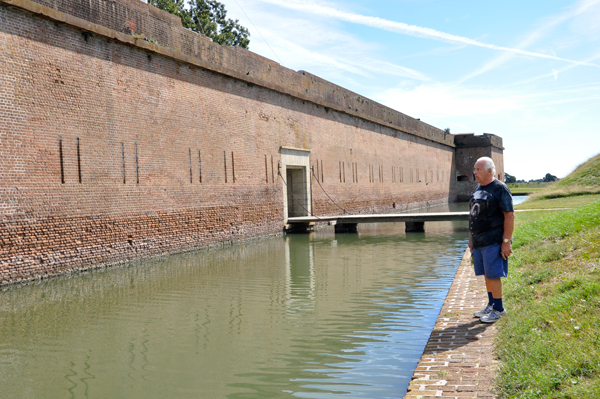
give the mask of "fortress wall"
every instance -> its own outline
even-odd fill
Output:
[[[310,164],[320,180],[311,179],[314,214],[342,213],[323,190],[344,209],[354,212],[382,212],[451,200],[456,197],[453,135],[426,138],[428,129],[415,134],[398,129],[395,123],[377,123],[371,114],[359,118],[360,111],[345,112],[324,105],[318,94],[315,102],[242,79],[243,74],[232,76],[166,55],[145,44],[125,43],[25,12],[0,1],[0,266],[0,284],[79,269],[280,232],[283,226],[283,183],[278,174],[281,146],[310,150]],[[313,76],[292,72],[320,87],[338,87]],[[231,49],[242,64],[245,59],[262,61],[262,57],[247,56],[250,52]],[[384,110],[361,98],[373,112]]]
[[[497,173],[495,177],[500,180],[503,181],[505,180],[504,171],[503,150],[499,148],[495,147],[492,147],[491,155],[490,156],[494,162],[496,169]]]
[[[497,174],[495,177],[504,182],[503,142],[502,138],[492,134],[476,135],[472,134],[461,134],[455,135],[456,151],[456,173],[457,177],[456,188],[457,201],[468,201],[477,184],[474,178],[473,171],[474,165],[477,160],[482,157],[490,157],[494,162]]]
[[[286,94],[365,119],[388,125],[407,133],[452,146],[453,136],[439,129],[304,71],[297,72],[284,67],[273,61],[239,47],[219,46],[210,39],[182,27],[179,18],[137,0],[0,0],[0,2],[27,10],[39,16],[64,23],[92,33],[102,35],[117,41],[125,42],[187,62]]]

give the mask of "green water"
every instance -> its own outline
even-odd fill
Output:
[[[331,227],[308,235],[297,235],[262,239],[53,279],[34,284],[9,287],[0,292],[0,398],[323,398],[327,397],[402,398],[451,284],[468,238],[460,223],[429,223],[424,234],[405,234],[403,223],[359,226],[359,234],[335,235]]]

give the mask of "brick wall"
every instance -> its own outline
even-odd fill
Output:
[[[43,19],[0,1],[0,261],[0,284],[79,269],[281,232],[283,225],[283,183],[277,174],[281,146],[310,149],[310,164],[319,181],[312,177],[312,203],[315,214],[342,213],[325,192],[340,206],[351,212],[383,212],[452,200],[456,197],[453,137],[396,113],[397,120],[378,122],[374,115],[389,112],[365,98],[352,99],[370,110],[360,118],[361,108],[341,112],[350,93],[341,89],[328,100],[324,93],[334,86],[309,74],[290,71],[244,50],[229,49],[221,65],[271,65],[278,80],[291,73],[314,82],[316,89],[294,97],[275,84],[241,79],[242,73],[227,75],[217,65],[213,70],[145,48],[60,23],[46,15]],[[91,4],[117,5],[136,2],[85,0]],[[341,106],[328,106],[338,94]],[[71,3],[45,0],[50,5]],[[398,129],[398,123],[406,123],[407,129]]]
[[[493,160],[496,167],[497,174],[495,177],[504,182],[503,142],[501,137],[491,134],[475,135],[471,133],[469,134],[461,134],[455,135],[456,153],[456,174],[457,178],[456,191],[458,201],[468,201],[477,184],[474,179],[473,172],[474,165],[477,160],[482,157],[489,157]]]

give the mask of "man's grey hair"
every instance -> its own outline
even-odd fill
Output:
[[[492,170],[492,174],[495,179],[496,175],[496,170],[495,165],[492,159],[488,157],[482,157],[478,159],[477,162],[482,161],[486,164],[485,165],[484,167],[486,171],[490,169]]]

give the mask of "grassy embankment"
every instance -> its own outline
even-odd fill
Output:
[[[578,167],[573,173],[561,180],[555,183],[531,182],[533,183],[512,183],[508,185],[513,194],[524,194],[522,193],[532,194],[534,198],[556,198],[580,195],[595,194],[600,195],[600,185],[598,181],[600,174],[600,154],[599,154]]]
[[[529,183],[513,183],[507,184],[513,194],[531,194],[539,192],[543,190],[544,188],[553,183],[534,182]]]
[[[514,237],[514,255],[511,259],[511,271],[504,284],[504,299],[510,314],[498,322],[499,330],[496,346],[501,365],[496,383],[501,398],[600,398],[600,154],[582,165],[566,178],[538,193],[517,208],[546,208],[550,207],[573,208],[564,210],[517,213]]]

